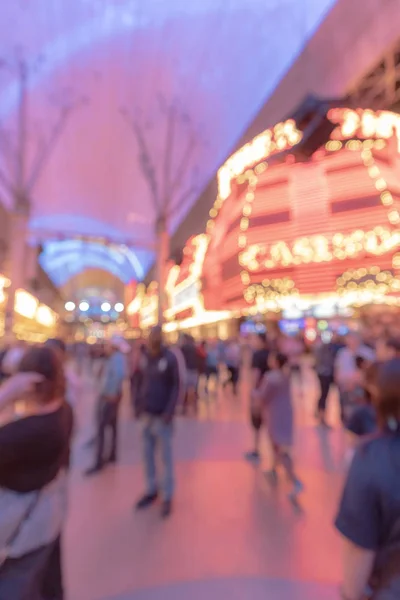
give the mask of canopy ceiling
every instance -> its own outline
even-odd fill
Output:
[[[227,156],[246,127],[272,92],[336,0],[110,0],[16,0],[0,6],[0,56],[8,61],[18,54],[34,65],[29,83],[27,162],[33,163],[35,148],[47,136],[57,119],[59,107],[71,102],[74,107],[51,155],[32,192],[31,230],[33,238],[43,243],[42,265],[59,286],[84,269],[101,267],[124,281],[143,278],[153,259],[155,211],[150,191],[138,160],[138,144],[128,120],[138,124],[149,148],[159,186],[163,186],[168,178],[176,180],[175,209],[170,230],[175,230],[195,201],[204,186]],[[4,68],[0,73],[0,118],[12,141],[18,100],[15,69]],[[3,161],[4,170],[12,166],[8,154]],[[169,128],[171,109],[174,115],[173,135]],[[10,207],[10,196],[3,191],[3,200]]]

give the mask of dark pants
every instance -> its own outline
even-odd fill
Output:
[[[7,560],[0,569],[0,600],[63,600],[64,596],[63,592],[61,558],[61,548],[60,537],[54,543],[16,559],[11,558]]]
[[[143,375],[142,371],[137,371],[132,374],[130,381],[131,401],[132,410],[135,417],[138,417],[140,410],[140,391],[142,386],[143,380]]]
[[[238,367],[229,366],[227,367],[229,374],[230,372],[230,378],[227,383],[232,383],[233,390],[236,395],[237,389],[237,387],[239,379],[240,371]]]
[[[97,439],[96,460],[96,464],[100,467],[104,462],[111,461],[115,461],[117,456],[118,428],[118,411],[120,402],[118,401],[112,402],[100,399],[101,404],[99,408],[99,418]],[[111,439],[110,444],[110,450],[107,457],[105,457],[105,453],[106,438],[108,430],[110,434]]]
[[[326,409],[327,400],[329,393],[330,389],[334,382],[333,376],[329,375],[324,375],[318,374],[318,377],[320,385],[320,397],[318,403],[318,411],[321,413],[325,413]]]

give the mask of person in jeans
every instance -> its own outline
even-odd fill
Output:
[[[253,392],[259,389],[265,374],[269,369],[268,360],[269,362],[269,350],[267,337],[265,333],[259,333],[255,339],[256,347],[253,353],[251,367],[251,385]],[[252,393],[250,403],[250,421],[254,436],[254,446],[252,451],[245,453],[245,458],[250,461],[259,462],[261,458],[260,453],[260,437],[262,426],[262,412],[260,404],[254,401],[255,395]]]
[[[156,447],[160,447],[164,474],[161,482],[162,502],[161,514],[164,519],[171,514],[174,489],[173,457],[172,450],[173,420],[180,392],[179,369],[175,354],[163,345],[161,327],[156,327],[151,330],[148,341],[148,350],[147,363],[144,369],[143,387],[140,395],[143,426],[143,452],[144,470],[147,488],[144,496],[140,498],[135,507],[139,510],[149,507],[159,498],[159,484],[157,480],[156,465]]]
[[[185,334],[183,337],[183,342],[181,346],[181,350],[185,361],[186,371],[186,391],[184,403],[184,411],[186,412],[189,407],[192,407],[197,413],[198,395],[199,367],[200,363],[200,359],[195,342],[192,336]]]
[[[315,413],[316,418],[322,426],[329,428],[326,418],[327,399],[332,386],[334,385],[334,381],[335,359],[337,354],[341,347],[333,341],[325,343],[321,340],[316,345],[314,355],[315,353],[315,368],[320,386],[320,394]]]
[[[95,441],[96,453],[94,466],[85,473],[89,476],[96,474],[103,470],[107,463],[115,463],[117,459],[118,425],[118,416],[123,390],[123,384],[127,374],[127,363],[125,355],[129,352],[130,348],[128,344],[122,337],[115,336],[111,339],[108,349],[108,357],[105,364],[104,375],[99,394],[98,407],[98,429]],[[110,428],[111,436],[111,447],[107,458],[105,458],[105,450],[106,432]]]
[[[363,375],[358,363],[359,360],[367,360],[372,363],[375,357],[373,351],[368,347],[363,344],[360,335],[356,332],[352,331],[346,335],[346,346],[337,352],[334,369],[335,382],[338,387],[341,411],[341,417],[343,424],[346,424],[348,419],[351,414],[354,403],[354,398],[362,384]]]
[[[358,600],[369,598],[373,600],[395,600],[400,599],[400,404],[400,358],[395,358],[378,366],[373,402],[376,408],[379,427],[379,432],[366,438],[357,448],[347,478],[335,525],[342,536],[343,545],[342,552],[343,575],[342,596],[343,600]]]
[[[73,422],[72,409],[64,399],[65,383],[62,365],[56,353],[51,348],[35,347],[26,351],[20,362],[17,373],[0,387],[0,415],[3,421],[0,430],[0,600],[60,600],[64,597],[62,576],[61,539],[67,504],[67,478]]]

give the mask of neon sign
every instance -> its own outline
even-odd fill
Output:
[[[337,123],[338,127],[332,135],[332,138],[339,139],[349,139],[355,137],[370,139],[390,139],[394,134],[398,142],[398,150],[400,153],[400,115],[389,111],[373,111],[369,109],[360,109],[354,110],[346,108],[337,108],[328,111],[328,117],[333,123]]]
[[[396,249],[400,246],[400,230],[392,231],[382,227],[378,227],[371,231],[357,230],[349,234],[336,233],[331,237],[320,235],[298,238],[291,245],[284,241],[279,241],[271,245],[263,244],[253,244],[246,248],[239,256],[239,261],[242,266],[253,272],[263,269],[272,269],[278,267],[296,266],[302,264],[329,262],[336,259],[341,260],[355,258],[364,254],[379,256]]]
[[[243,173],[246,169],[275,153],[281,152],[292,147],[300,142],[302,138],[302,132],[297,129],[294,120],[289,120],[285,122],[277,124],[274,128],[266,130],[240,149],[230,157],[218,171],[218,188],[219,196],[223,201],[231,194],[231,180]]]

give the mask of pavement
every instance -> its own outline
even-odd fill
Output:
[[[332,525],[342,487],[345,441],[339,425],[329,432],[316,426],[312,418],[317,392],[314,374],[306,369],[302,393],[298,388],[293,391],[297,422],[295,456],[298,473],[305,485],[305,491],[296,506],[287,499],[288,486],[283,477],[277,486],[271,486],[262,472],[269,467],[270,454],[266,433],[263,440],[263,463],[259,466],[248,464],[242,457],[251,444],[251,433],[247,420],[248,384],[244,375],[238,399],[218,388],[207,400],[203,394],[199,417],[177,418],[175,432],[175,450],[177,485],[173,514],[169,520],[161,521],[158,504],[141,514],[133,510],[134,503],[144,490],[141,463],[140,426],[130,417],[128,401],[124,407],[121,422],[119,463],[95,477],[85,478],[82,473],[91,461],[90,451],[83,444],[90,435],[96,393],[95,380],[86,374],[77,410],[78,426],[71,479],[70,512],[64,539],[68,600],[220,600],[332,600],[338,597],[337,589],[340,578],[340,541]],[[336,397],[331,393],[331,423],[337,423]]]

